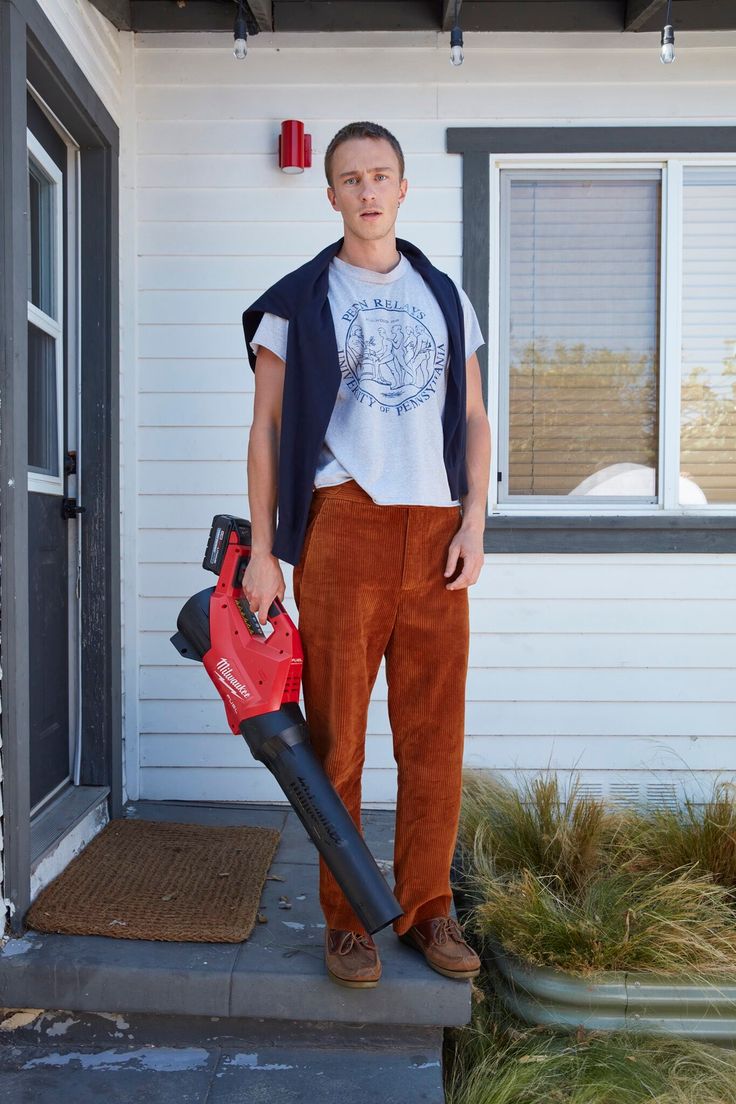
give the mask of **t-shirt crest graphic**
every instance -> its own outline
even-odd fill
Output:
[[[420,312],[403,308],[389,309],[384,306],[365,306],[357,304],[358,312],[348,327],[343,348],[339,350],[341,371],[349,389],[360,402],[377,403],[380,410],[387,413],[411,408],[429,397],[445,364],[446,352],[444,343],[438,344],[429,328],[417,316]]]
[[[433,291],[403,253],[398,264],[387,273],[359,268],[335,256],[330,262],[328,296],[337,347],[340,382],[315,468],[314,487],[332,486],[353,478],[377,504],[409,504],[450,507],[461,504],[451,496],[443,453],[443,417],[449,362],[447,323]],[[288,321],[265,313],[252,342],[256,347],[261,340],[286,362],[288,347]],[[458,285],[463,312],[466,359],[484,341],[472,305]]]

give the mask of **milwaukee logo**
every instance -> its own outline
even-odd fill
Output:
[[[227,659],[223,657],[216,663],[215,670],[222,681],[227,683],[235,689],[246,699],[251,697],[251,694],[247,687],[234,676],[232,669]]]

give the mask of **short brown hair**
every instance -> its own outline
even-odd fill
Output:
[[[403,152],[397,139],[388,129],[379,124],[367,121],[360,121],[350,123],[342,127],[332,138],[325,153],[324,163],[325,173],[328,183],[332,188],[331,165],[333,155],[338,146],[352,139],[359,138],[386,139],[392,147],[397,156],[399,164],[400,179],[404,178],[405,164]]]

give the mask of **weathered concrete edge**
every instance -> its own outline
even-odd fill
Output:
[[[239,945],[137,945],[137,941],[120,941],[118,961],[111,960],[107,939],[100,949],[96,937],[75,937],[74,945],[50,937],[47,943],[42,933],[28,933],[0,955],[0,1008],[64,1008],[75,1011],[147,1013],[259,1018],[279,1020],[332,1020],[345,1023],[402,1024],[427,1027],[459,1026],[471,1020],[471,984],[435,977],[428,967],[426,978],[384,975],[375,990],[350,990],[312,973],[254,972],[238,962]]]

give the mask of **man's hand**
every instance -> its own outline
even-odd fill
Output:
[[[458,576],[446,585],[446,589],[451,590],[466,588],[474,584],[479,577],[484,561],[483,538],[483,528],[464,522],[455,535],[449,547],[445,571],[445,577],[451,577],[458,567],[458,560],[462,560],[462,568]]]
[[[270,553],[252,553],[244,574],[242,583],[243,591],[252,611],[257,615],[261,626],[267,622],[268,612],[275,597],[283,602],[285,591],[285,583],[278,558]]]

